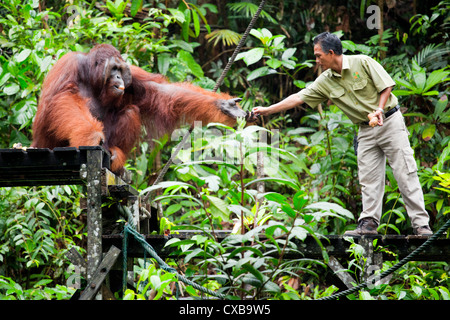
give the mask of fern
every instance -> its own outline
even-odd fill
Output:
[[[242,36],[239,34],[231,30],[225,29],[221,29],[223,30],[216,30],[205,36],[209,43],[215,40],[213,45],[216,46],[220,40],[224,46],[228,46],[237,45],[240,40]]]
[[[242,1],[244,2],[228,3],[227,5],[230,10],[234,12],[243,14],[246,17],[250,18],[254,16],[258,9],[258,5],[248,2]],[[273,17],[269,15],[266,11],[262,10],[260,14],[260,17],[267,20],[272,23],[276,24],[278,23]]]
[[[425,47],[415,55],[413,59],[417,62],[417,64],[428,69],[432,70],[436,69],[443,68],[448,65],[448,57],[450,53],[450,46],[448,42],[443,46],[441,42],[440,44],[430,44]]]

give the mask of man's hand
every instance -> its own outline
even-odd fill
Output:
[[[270,108],[266,107],[259,106],[254,108],[253,107],[252,111],[255,116],[266,116],[270,114],[269,109]]]
[[[291,109],[304,103],[301,99],[299,95],[295,93],[296,94],[291,94],[290,96],[283,100],[279,102],[268,107],[264,107],[260,106],[253,108],[252,112],[256,115],[265,116],[272,114],[277,113]]]
[[[369,120],[369,124],[371,127],[375,127],[377,125],[382,126],[383,124],[383,114],[381,110],[382,109],[378,109],[372,113],[371,112],[368,116]]]

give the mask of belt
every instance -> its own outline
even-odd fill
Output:
[[[394,107],[385,113],[385,118],[388,118],[389,117],[400,109],[400,106],[398,105]],[[369,125],[369,121],[367,121],[365,122],[360,123],[364,125]]]

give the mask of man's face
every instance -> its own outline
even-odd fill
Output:
[[[324,71],[330,68],[332,64],[333,60],[335,56],[334,52],[331,50],[330,52],[324,53],[320,44],[321,43],[319,43],[314,46],[314,54],[316,58],[316,62],[322,69]]]

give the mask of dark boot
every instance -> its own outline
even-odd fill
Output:
[[[433,233],[428,225],[426,225],[414,229],[414,233],[415,235],[424,236],[429,236],[433,235]]]
[[[343,236],[353,236],[372,235],[376,235],[378,234],[377,229],[378,225],[374,219],[370,218],[365,218],[360,220],[358,225],[356,229],[351,231],[346,231]]]

